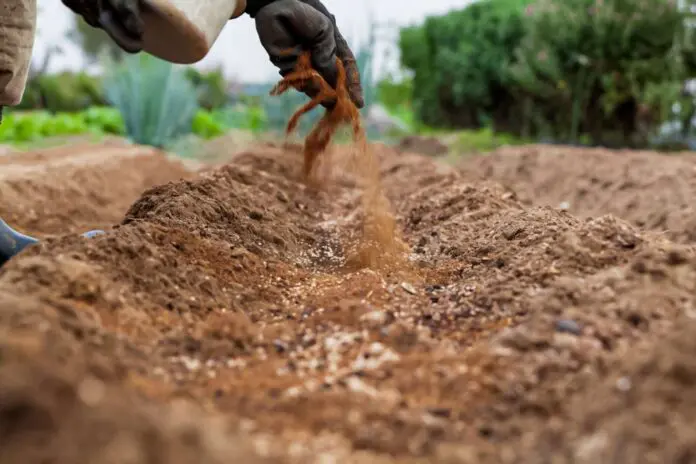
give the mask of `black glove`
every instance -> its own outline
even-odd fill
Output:
[[[90,26],[105,30],[116,43],[125,51],[129,53],[137,53],[142,51],[142,39],[144,27],[140,12],[140,0],[62,0],[63,4],[69,8],[75,13],[82,16]]]
[[[351,98],[358,108],[364,107],[364,102],[358,69],[354,56],[347,43],[337,28],[335,19],[319,0],[248,0],[246,12],[255,18],[257,31],[262,44],[268,53],[272,63],[279,68],[281,76],[285,76],[294,70],[297,60],[302,53],[307,51],[311,53],[313,66],[331,86],[335,88],[337,81],[336,57],[341,60],[346,70],[348,88]],[[316,96],[317,88],[306,88],[305,93],[311,97]]]

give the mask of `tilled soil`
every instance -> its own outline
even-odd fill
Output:
[[[0,157],[0,217],[23,232],[42,236],[66,233],[79,233],[98,228],[107,228],[121,221],[125,212],[146,188],[173,180],[191,177],[192,173],[178,162],[171,161],[163,154],[146,147],[135,146],[116,140],[103,144],[86,143],[69,145],[25,153],[21,152]]]
[[[356,180],[338,171],[325,189],[308,188],[300,179],[303,158],[298,151],[265,146],[238,154],[226,166],[179,181],[185,174],[155,154],[122,160],[96,192],[113,199],[129,197],[144,171],[161,175],[159,184],[143,192],[107,234],[90,240],[73,235],[51,237],[24,252],[0,271],[0,462],[109,463],[342,462],[575,463],[687,463],[696,460],[695,399],[696,381],[696,263],[691,246],[674,244],[658,229],[644,231],[603,211],[583,220],[557,208],[527,205],[506,188],[421,156],[401,154],[377,145],[385,188],[411,252],[408,265],[386,271],[346,267],[346,258],[361,229],[361,191]],[[84,199],[79,191],[61,187],[71,170],[86,170],[84,165],[66,167],[63,177],[42,177],[34,197],[52,189]],[[647,177],[672,158],[641,153]],[[91,224],[109,221],[117,208],[115,199],[102,215],[94,203]],[[29,205],[53,201],[53,196],[34,201],[29,186],[21,198]],[[86,219],[67,219],[65,228],[87,226]],[[606,165],[627,166],[622,158],[612,155]]]
[[[546,145],[530,145],[521,147],[505,147],[484,156],[465,158],[459,166],[466,177],[475,181],[483,179],[498,182],[516,193],[524,204],[541,204],[563,209],[580,217],[595,217],[602,214],[612,214],[627,220],[641,228],[663,233],[670,239],[680,243],[696,243],[696,211],[693,200],[696,195],[696,157],[691,153],[669,155],[656,157],[655,153],[624,150],[589,149]]]

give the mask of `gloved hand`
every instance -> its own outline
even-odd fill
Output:
[[[140,0],[62,0],[63,4],[69,8],[75,13],[82,16],[90,26],[105,30],[118,45],[125,51],[129,53],[137,53],[142,51],[142,38],[144,30],[143,20],[140,16]]]
[[[358,108],[365,107],[359,73],[355,58],[346,41],[337,28],[335,19],[319,0],[248,0],[247,12],[255,19],[257,31],[262,44],[268,53],[272,63],[279,68],[281,76],[285,76],[293,71],[298,58],[304,51],[310,51],[313,66],[331,86],[335,88],[337,81],[336,57],[341,60],[346,70],[348,88],[351,98]],[[318,89],[311,87],[302,90],[310,97],[316,95]],[[332,103],[323,105],[330,107]]]

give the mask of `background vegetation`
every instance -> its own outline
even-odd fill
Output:
[[[529,141],[631,147],[660,146],[693,147],[692,120],[696,107],[689,83],[696,75],[696,48],[691,10],[694,3],[658,0],[480,0],[468,6],[399,31],[398,42],[402,72],[386,76],[373,68],[379,25],[373,23],[372,32],[365,41],[353,44],[363,79],[367,104],[363,114],[369,118],[376,106],[384,110],[400,129],[385,130],[370,126],[372,137],[383,139],[405,133],[444,134],[454,131],[457,150],[484,151],[502,145]],[[110,63],[104,76],[80,72],[46,73],[48,60],[33,69],[24,100],[0,128],[0,142],[22,143],[52,136],[87,133],[124,135],[136,142],[167,148],[182,137],[214,138],[234,129],[255,133],[282,132],[291,113],[305,100],[296,92],[272,98],[267,95],[273,83],[252,87],[228,81],[220,69],[203,72],[192,67],[173,66],[146,55],[126,56],[103,34],[78,21],[68,38],[81,47],[92,63]],[[304,119],[299,132],[306,132],[320,115],[320,108]]]

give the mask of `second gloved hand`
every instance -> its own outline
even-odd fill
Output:
[[[144,29],[143,23],[140,13],[140,0],[62,0],[63,4],[69,8],[75,13],[81,15],[90,26],[105,30],[118,45],[125,51],[129,53],[137,53],[142,51],[142,40]]]
[[[285,76],[293,71],[299,57],[303,52],[310,51],[313,66],[331,86],[335,88],[337,81],[336,57],[341,60],[346,70],[348,89],[352,100],[358,108],[364,107],[364,102],[359,73],[354,56],[343,37],[337,29],[335,20],[319,0],[274,0],[251,14],[255,18],[257,31],[262,44],[268,53],[272,63],[279,68],[281,76]],[[316,93],[316,89],[308,88],[303,91],[312,98]]]

